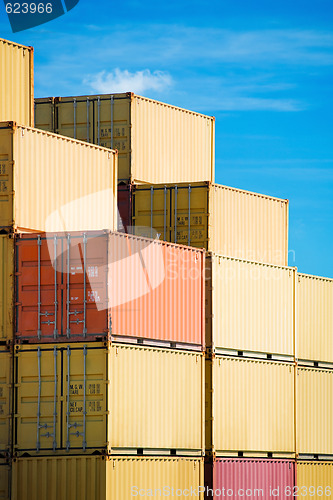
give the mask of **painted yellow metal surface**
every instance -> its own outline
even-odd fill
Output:
[[[333,431],[332,427],[333,417],[333,370],[328,370],[312,368],[302,368],[298,367],[296,381],[297,406],[296,437],[298,454],[312,454],[333,455]]]
[[[12,354],[3,345],[0,348],[0,454],[5,455],[11,452],[12,409]]]
[[[0,215],[0,227],[9,230],[18,230],[25,229],[43,231],[61,231],[99,229],[117,229],[117,156],[115,152],[34,129],[18,126],[12,123],[0,123],[0,198],[2,209]]]
[[[297,481],[296,483],[299,489],[298,496],[304,498],[322,499],[331,497],[333,493],[333,462],[320,462],[301,461],[297,463]]]
[[[211,344],[213,348],[241,351],[261,352],[279,355],[294,359],[294,297],[295,269],[270,265],[224,257],[214,254],[210,254],[206,266],[213,266],[206,281],[206,317],[207,339],[213,338]]]
[[[302,274],[298,274],[297,285],[297,297],[298,309],[297,314],[298,328],[297,357],[302,360],[312,360],[333,363],[333,280],[331,279]]]
[[[5,460],[4,459],[0,459],[0,500],[10,500],[10,493],[11,473],[10,474],[11,469],[9,463]]]
[[[111,95],[66,97],[57,98],[53,106],[56,118],[54,124],[49,120],[51,103],[45,107],[45,99],[36,99],[36,127],[115,149],[119,150],[119,180],[156,183],[163,182],[179,182],[214,181],[215,122],[214,118],[129,93]]]
[[[8,340],[12,340],[14,331],[13,319],[14,295],[14,239],[6,235],[0,235],[0,341]]]
[[[294,443],[294,364],[269,361],[247,360],[236,358],[217,356],[212,363],[212,408],[213,448],[218,456],[233,451],[254,452],[267,452],[290,455],[295,454]]]
[[[0,73],[1,77],[0,84],[0,121],[13,120],[25,126],[33,126],[34,120],[34,94],[33,71],[33,48],[21,45],[0,38]]]
[[[16,441],[13,446],[19,455],[25,451],[32,455],[38,453],[91,453],[95,451],[136,453],[138,449],[160,450],[165,454],[172,450],[191,450],[191,454],[200,454],[204,446],[203,355],[191,352],[95,342],[86,344],[25,346],[16,347],[16,388],[15,431]],[[39,426],[49,432],[38,431]]]
[[[68,456],[64,457],[52,457],[24,458],[15,460],[13,464],[12,493],[12,500],[77,500],[130,500],[136,496],[143,498],[151,497],[176,496],[176,490],[181,490],[188,496],[186,490],[194,489],[197,494],[199,486],[204,486],[203,469],[203,460],[199,458],[177,458],[157,457],[145,458],[141,457],[109,458],[94,456]],[[203,500],[203,493],[194,496]]]
[[[151,237],[150,227],[154,228],[161,239],[181,244],[190,245],[231,257],[268,263],[281,266],[287,266],[288,248],[288,200],[284,200],[215,184],[203,183],[187,183],[162,185],[138,185],[133,191],[133,218],[136,234]]]

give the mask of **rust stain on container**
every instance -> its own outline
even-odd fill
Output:
[[[8,120],[14,120],[26,126],[33,126],[34,122],[34,91],[33,68],[33,48],[17,44],[0,38],[0,73],[1,77],[0,84],[0,122]]]

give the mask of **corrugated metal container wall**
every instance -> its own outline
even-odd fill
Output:
[[[332,335],[333,329],[333,280],[327,278],[298,274],[297,294],[298,304],[298,332],[297,357],[302,360],[313,360],[333,363],[333,339]]]
[[[24,458],[15,460],[13,464],[12,500],[76,500],[109,500],[114,499],[129,500],[133,498],[138,490],[151,490],[167,488],[164,496],[172,496],[167,494],[170,488],[177,490],[196,489],[203,484],[203,463],[201,458],[152,458],[134,457],[105,459],[105,457],[91,456]],[[203,495],[201,494],[195,497],[203,500]]]
[[[192,184],[164,185],[151,186],[147,185],[138,185],[133,188],[133,225],[136,226],[135,233],[150,237],[150,227],[154,228],[162,239],[173,242],[197,247],[231,257],[262,262],[283,266],[287,266],[288,256],[288,201],[215,184],[203,183],[190,183]]]
[[[122,231],[131,233],[132,219],[132,184],[118,184],[118,231]]]
[[[294,293],[295,269],[291,268],[273,266],[223,257],[216,254],[211,254],[208,259],[209,276],[206,276],[206,304],[208,308],[206,316],[206,339],[216,350],[223,349],[242,351],[252,351],[278,354],[289,357],[294,359]]]
[[[333,455],[333,431],[332,427],[333,417],[333,371],[329,370],[309,368],[302,368],[298,367],[296,381],[297,407],[296,413],[297,417],[296,433],[297,439],[297,450],[298,454],[312,454]]]
[[[241,359],[218,356],[213,360],[213,446],[218,456],[230,451],[240,452],[269,452],[277,454],[291,455],[295,454],[294,429],[294,364]]]
[[[324,498],[331,497],[333,490],[333,462],[317,462],[301,461],[297,463],[297,484],[301,496],[305,498],[321,499]]]
[[[33,48],[17,44],[0,38],[0,73],[1,77],[0,84],[0,121],[13,120],[27,126],[33,126],[34,122],[34,94],[33,71]]]
[[[30,128],[17,126],[12,122],[0,123],[0,198],[3,208],[0,214],[0,228],[20,230],[26,228],[30,230],[49,231],[71,231],[83,229],[115,229],[117,225],[117,156],[115,152]]]
[[[14,239],[6,235],[0,235],[0,312],[0,341],[8,340],[12,340],[14,331],[13,319],[14,303]]]
[[[215,460],[213,467],[213,488],[215,491],[225,489],[226,496],[230,498],[248,497],[253,498],[266,498],[277,497],[280,499],[286,499],[292,496],[295,483],[295,465],[293,461],[271,460],[234,460],[227,459],[223,460]],[[230,490],[229,495],[226,490]]]
[[[123,449],[125,453],[136,453],[137,449],[158,450],[165,454],[172,450],[191,450],[192,455],[201,454],[203,447],[203,355],[191,352],[99,343],[65,345],[16,346],[16,384],[15,435],[14,450],[19,454],[26,452],[32,455],[39,453],[50,454],[95,452],[118,453]],[[78,427],[80,432],[72,431]],[[49,432],[43,432],[45,426]]]
[[[12,355],[6,347],[0,345],[0,456],[7,456],[11,451],[12,413]]]
[[[10,485],[11,481],[10,474],[10,467],[9,463],[4,460],[0,460],[0,500],[10,500]]]
[[[129,93],[94,96],[58,97],[55,104],[55,113],[56,119],[54,129],[42,113],[49,113],[43,104],[46,99],[36,99],[36,110],[41,107],[41,111],[34,126],[86,141],[117,149],[119,153],[119,180],[135,182],[148,182],[152,183],[210,181],[214,181],[215,133],[215,122],[214,118]]]
[[[204,342],[204,251],[119,233],[97,232],[81,233],[53,233],[37,235],[27,234],[16,240],[17,277],[16,282],[16,341],[43,342],[54,342],[116,339],[128,342],[136,342],[139,338],[150,344],[162,343],[176,347],[183,347],[202,350]]]

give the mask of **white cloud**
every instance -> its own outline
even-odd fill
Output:
[[[118,93],[130,91],[136,93],[141,94],[146,91],[151,90],[159,92],[164,90],[172,84],[172,79],[169,73],[158,71],[151,72],[150,70],[146,69],[132,73],[127,70],[121,70],[118,68],[110,72],[104,71],[100,72],[94,76],[90,76],[85,79],[84,83],[89,85],[94,92],[103,93]]]

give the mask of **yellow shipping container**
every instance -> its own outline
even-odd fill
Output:
[[[13,321],[14,295],[14,240],[11,236],[5,235],[0,235],[0,342],[5,341],[12,340],[14,331]]]
[[[0,228],[7,230],[70,231],[96,229],[108,229],[115,230],[117,226],[117,156],[116,152],[34,129],[20,126],[12,122],[0,123],[0,200],[2,207],[0,215]]]
[[[12,353],[4,346],[0,346],[0,456],[7,456],[11,451],[12,419]]]
[[[34,122],[34,94],[33,71],[33,48],[17,44],[0,38],[0,73],[1,77],[0,82],[0,121],[13,120],[27,126],[33,126]]]
[[[316,462],[302,461],[297,463],[297,486],[299,489],[298,496],[304,498],[321,499],[330,497],[333,493],[333,462]]]
[[[240,351],[256,356],[265,353],[294,360],[294,290],[296,273],[294,268],[280,267],[225,257],[215,254],[209,254],[206,260],[206,343],[216,351],[222,353],[228,350],[235,354]]]
[[[143,185],[135,186],[133,192],[133,224],[137,235],[152,237],[152,227],[163,240],[201,248],[224,255],[236,258],[269,263],[276,265],[286,266],[288,259],[288,201],[215,184],[205,183],[195,183],[193,184],[167,185],[151,186]]]
[[[7,461],[0,459],[0,500],[10,500],[10,486],[11,480],[10,473],[11,469],[9,464]]]
[[[98,451],[108,453],[137,453],[138,449],[167,454],[170,450],[189,451],[200,456],[204,446],[203,355],[191,352],[94,342],[86,344],[23,346],[16,346],[15,438],[14,451],[18,454],[25,452],[30,454],[75,453]]]
[[[333,280],[328,278],[298,274],[297,292],[298,308],[297,316],[298,324],[297,358],[301,360],[312,360],[333,363]]]
[[[206,442],[206,447],[221,456],[236,454],[243,451],[244,456],[261,456],[271,452],[274,457],[291,456],[295,455],[294,422],[294,364],[271,361],[247,360],[239,358],[216,356],[212,361],[208,361],[211,381],[207,380],[209,376],[206,370],[206,405],[207,416],[206,423],[207,427],[206,434],[211,436],[212,443]]]
[[[61,97],[54,100],[35,99],[36,113],[35,126],[39,128],[118,150],[119,154],[119,180],[156,183],[171,182],[214,181],[215,119],[210,117],[153,100],[130,93],[93,96]],[[52,119],[52,107],[54,110],[55,120]]]
[[[159,458],[128,457],[124,458],[89,456],[68,456],[60,457],[26,458],[18,459],[13,462],[12,500],[84,500],[130,500],[136,496],[140,497],[185,496],[190,496],[186,490],[195,490],[195,497],[203,500],[202,488],[204,484],[203,471],[203,459],[197,458]],[[185,492],[185,495],[176,494],[176,490]],[[197,495],[200,485],[202,491]]]
[[[332,426],[333,418],[333,371],[329,370],[310,368],[302,368],[298,367],[296,381],[297,407],[296,415],[297,415],[296,429],[297,453],[301,455],[326,455],[333,456],[333,430]]]

